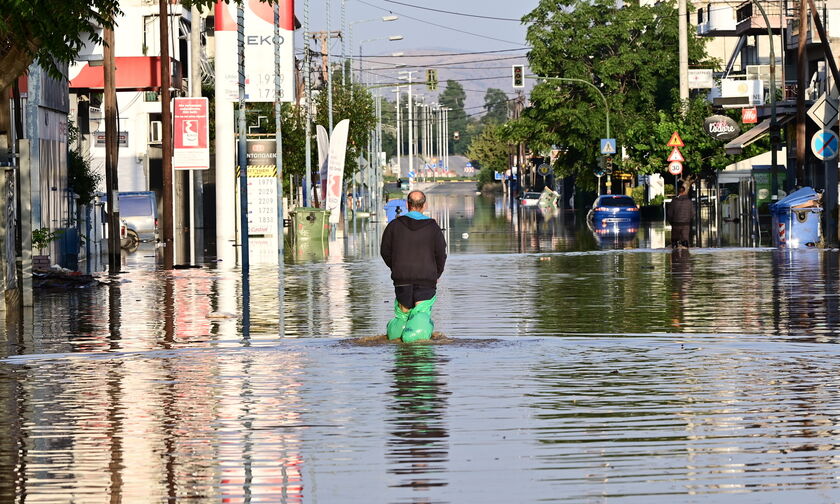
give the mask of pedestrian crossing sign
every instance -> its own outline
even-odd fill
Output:
[[[601,139],[601,154],[616,154],[616,140],[613,138],[607,138],[605,139]]]

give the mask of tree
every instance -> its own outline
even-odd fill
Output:
[[[466,94],[462,85],[456,81],[452,80],[447,80],[446,88],[439,96],[438,101],[442,106],[450,108],[449,115],[449,134],[450,152],[453,154],[464,154],[469,144],[469,138],[467,138],[467,129],[468,119],[465,110],[464,105],[466,98]],[[460,136],[460,141],[454,141],[452,137],[456,131]]]
[[[118,0],[4,0],[0,9],[0,82],[0,90],[4,90],[27,69],[35,60],[55,78],[61,78],[64,73],[62,67],[72,62],[88,41],[99,44],[102,40],[99,31],[102,27],[114,28],[114,21],[121,13]],[[209,7],[215,4],[215,0],[183,0],[186,6],[194,5]]]
[[[678,14],[673,5],[663,2],[650,5],[626,3],[619,9],[609,0],[541,0],[537,8],[522,18],[529,24],[527,39],[532,47],[529,57],[530,68],[538,75],[580,79],[595,86],[605,95],[610,111],[611,135],[623,144],[628,130],[641,122],[657,120],[659,110],[671,110],[677,99],[673,92],[678,86],[678,54]],[[527,141],[533,150],[543,150],[554,144],[564,146],[568,154],[558,159],[558,173],[583,175],[578,180],[594,183],[592,172],[599,154],[598,139],[605,136],[605,108],[600,95],[589,85],[571,82],[548,81],[537,85],[530,95],[531,105],[524,110],[521,119],[511,122],[505,129],[505,137],[511,141]],[[703,39],[689,37],[689,64],[700,64],[706,57]]]
[[[349,179],[358,169],[357,157],[366,153],[365,152],[370,131],[375,127],[376,121],[374,101],[369,91],[359,83],[348,83],[345,87],[339,74],[333,78],[333,119],[334,125],[344,119],[350,119],[350,127],[348,137],[347,153],[345,161],[345,180]],[[324,88],[318,95],[316,102],[317,112],[313,120],[328,129],[328,94]]]
[[[666,160],[673,149],[666,145],[675,130],[679,133],[685,144],[680,150],[685,160],[681,179],[691,182],[697,178],[708,177],[732,163],[744,158],[753,156],[768,149],[770,143],[767,139],[747,147],[741,156],[730,156],[725,153],[722,141],[711,138],[704,131],[704,119],[713,114],[712,106],[703,98],[696,98],[683,107],[677,102],[669,112],[660,111],[655,120],[642,122],[630,126],[627,131],[625,145],[629,159],[623,162],[622,170],[646,174],[663,172],[667,166]]]
[[[509,101],[505,92],[500,89],[494,88],[488,88],[485,94],[484,101],[484,108],[486,112],[481,121],[486,124],[493,123],[500,124],[505,122],[508,118]]]
[[[479,184],[484,184],[490,182],[494,179],[494,172],[504,172],[508,169],[509,150],[507,142],[503,138],[501,132],[501,127],[495,124],[488,124],[478,136],[471,143],[467,152],[467,156],[478,163],[480,167],[479,178]]]

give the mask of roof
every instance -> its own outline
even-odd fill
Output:
[[[743,153],[743,148],[759,140],[765,135],[769,133],[771,119],[765,119],[760,123],[743,133],[726,144],[724,148],[727,154],[732,155],[737,155]],[[777,117],[777,123],[780,127],[793,119],[795,115],[788,115],[784,114]]]
[[[117,91],[160,91],[161,58],[156,56],[152,57],[144,56],[132,56],[128,57],[115,57],[115,86]],[[81,69],[70,81],[69,87],[71,91],[88,90],[104,90],[103,65],[93,66],[88,62]],[[172,80],[172,88],[180,88],[181,66],[177,60],[171,58]]]

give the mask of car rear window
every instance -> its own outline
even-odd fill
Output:
[[[151,200],[146,197],[132,197],[121,197],[119,202],[120,206],[119,211],[121,216],[131,217],[132,216],[152,216],[153,214],[151,207]]]
[[[527,199],[539,199],[540,195],[540,193],[530,192],[524,194],[524,198]]]
[[[625,196],[615,196],[613,197],[601,197],[598,206],[609,207],[631,207],[635,206],[635,202],[631,197]]]

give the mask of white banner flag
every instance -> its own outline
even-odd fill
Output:
[[[337,224],[339,220],[341,208],[341,198],[343,189],[343,174],[344,170],[347,141],[349,130],[349,119],[344,119],[337,124],[330,138],[330,144],[328,160],[328,177],[327,188],[326,209],[330,211],[329,223],[333,224]]]

